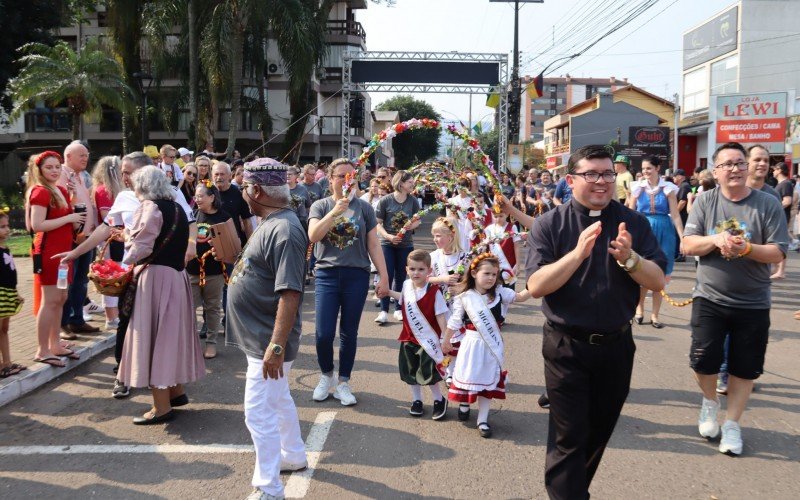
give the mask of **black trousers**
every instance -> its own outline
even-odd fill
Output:
[[[635,347],[629,326],[615,343],[603,345],[594,345],[577,340],[545,323],[542,350],[545,362],[545,381],[550,404],[548,437],[545,467],[545,484],[550,499],[589,499],[589,488],[629,392]]]
[[[115,359],[118,367],[121,360],[122,355],[123,351],[124,341],[129,324],[130,320],[130,316],[124,315],[120,312],[119,317],[119,323],[116,334],[115,345]]]

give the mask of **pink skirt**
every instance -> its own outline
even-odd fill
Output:
[[[151,265],[146,268],[139,277],[134,308],[127,331],[118,376],[121,382],[131,387],[145,387],[166,388],[199,380],[205,375],[205,367],[201,348],[195,327],[195,317],[192,302],[192,294],[188,277],[185,272],[179,272],[167,266]]]

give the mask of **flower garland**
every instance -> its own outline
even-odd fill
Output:
[[[377,149],[383,142],[394,137],[399,134],[408,130],[427,129],[436,129],[440,128],[440,123],[436,120],[425,118],[421,119],[413,118],[406,121],[394,124],[379,133],[374,134],[355,163],[356,170],[364,165],[368,159]]]
[[[421,210],[414,214],[402,227],[398,232],[397,235],[403,238],[410,227],[413,223],[421,219],[431,212],[440,210],[444,207],[444,203],[440,202],[432,205],[427,208]]]

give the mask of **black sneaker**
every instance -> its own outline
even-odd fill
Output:
[[[469,405],[464,404],[460,404],[459,406],[458,413],[458,420],[460,421],[464,421],[468,420],[470,413],[470,409]]]
[[[433,403],[433,409],[432,420],[439,420],[443,419],[446,415],[447,408],[448,406],[448,402],[447,398],[443,396],[442,399]]]
[[[547,410],[550,406],[550,402],[547,393],[543,393],[538,399],[538,405],[542,408]]]
[[[410,416],[418,417],[422,416],[424,412],[423,407],[423,402],[420,400],[414,400],[411,405],[409,412]]]
[[[122,399],[126,398],[130,395],[130,391],[129,387],[122,384],[119,380],[115,380],[114,385],[112,392],[112,396],[117,399]]]

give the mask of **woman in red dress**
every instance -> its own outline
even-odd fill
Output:
[[[34,361],[57,367],[66,366],[60,357],[79,358],[76,353],[61,344],[59,336],[62,309],[67,296],[67,290],[57,288],[57,279],[59,260],[51,258],[56,254],[70,251],[72,247],[74,225],[80,225],[85,221],[86,213],[74,213],[68,201],[69,197],[67,190],[57,185],[61,172],[62,157],[54,151],[46,151],[30,159],[28,171],[29,188],[27,202],[29,207],[28,226],[29,231],[35,232],[32,256],[34,260],[34,289],[41,287],[41,304],[34,304],[34,312],[37,317],[36,323],[38,347]]]

